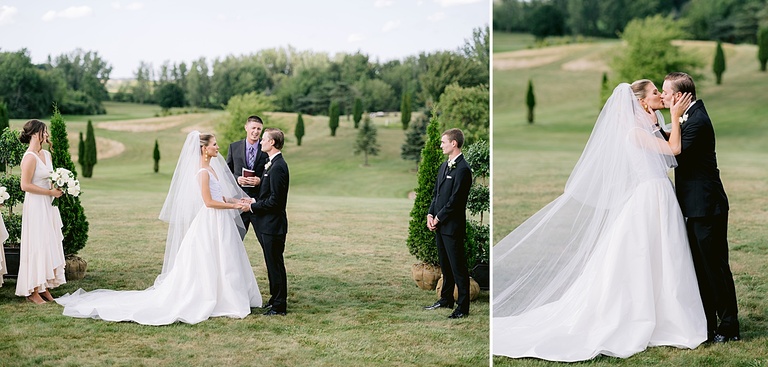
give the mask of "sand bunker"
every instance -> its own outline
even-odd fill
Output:
[[[97,153],[97,160],[107,159],[118,155],[125,151],[125,145],[117,141],[100,137],[96,137]],[[78,162],[78,155],[79,133],[69,133],[68,138],[70,142],[70,154],[73,162]]]
[[[190,121],[189,118],[192,114],[187,114],[185,115],[179,115],[141,119],[103,122],[98,124],[99,128],[115,131],[142,132],[160,131],[174,127]]]

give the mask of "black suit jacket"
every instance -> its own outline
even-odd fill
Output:
[[[472,173],[462,153],[456,160],[456,165],[454,169],[449,169],[447,161],[442,164],[439,170],[434,191],[433,197],[428,214],[431,214],[439,220],[437,229],[440,233],[452,235],[464,235],[466,230],[466,208],[468,197],[472,182]]]
[[[681,127],[681,134],[682,152],[676,156],[678,166],[675,170],[675,183],[677,196],[684,217],[700,217],[711,216],[726,213],[729,209],[728,200],[721,181],[717,164],[715,148],[715,136],[713,126],[702,100],[698,100],[687,112],[688,117]]]
[[[255,202],[251,205],[251,210],[258,219],[255,223],[258,233],[276,235],[287,234],[288,228],[286,209],[289,184],[289,172],[287,164],[283,158],[282,153],[275,156],[268,169],[265,169],[261,177],[261,182],[258,195]]]
[[[228,166],[230,170],[236,178],[242,175],[242,168],[248,168],[246,157],[247,157],[246,150],[247,145],[245,140],[240,140],[230,144],[226,160]],[[267,154],[261,151],[261,139],[257,144],[257,154],[253,169],[257,178],[263,174],[264,166],[268,158]],[[253,188],[247,187],[241,187],[249,196],[254,198],[258,196],[259,190],[258,186]]]

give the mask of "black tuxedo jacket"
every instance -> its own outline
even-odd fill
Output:
[[[728,200],[721,181],[717,164],[715,148],[715,136],[713,126],[702,100],[698,100],[687,112],[688,117],[681,127],[681,134],[682,152],[676,156],[678,166],[675,170],[675,182],[677,197],[684,217],[701,217],[712,216],[726,213],[729,208]]]
[[[440,233],[452,235],[464,235],[466,230],[466,208],[468,197],[472,182],[472,173],[462,153],[456,160],[456,164],[455,168],[449,170],[447,161],[443,163],[440,167],[436,181],[433,197],[428,214],[431,214],[439,220],[437,229]]]
[[[286,211],[287,198],[289,186],[289,172],[287,164],[283,158],[282,153],[275,156],[269,168],[265,169],[261,177],[261,182],[258,195],[255,202],[251,205],[251,210],[258,219],[254,222],[258,233],[276,235],[287,234],[288,226]]]
[[[230,170],[236,178],[242,175],[242,168],[248,169],[247,161],[246,146],[247,148],[246,140],[240,140],[230,144],[226,160],[228,166]],[[264,169],[264,166],[268,158],[267,154],[261,151],[261,140],[259,140],[257,144],[257,154],[253,169],[255,172],[256,177],[261,177]],[[259,192],[258,186],[256,187],[242,187],[243,190],[251,197],[255,198]]]

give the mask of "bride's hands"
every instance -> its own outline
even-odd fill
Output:
[[[683,93],[681,97],[673,102],[673,104],[670,108],[670,113],[672,117],[672,123],[679,123],[680,118],[690,104],[693,96],[689,93]]]

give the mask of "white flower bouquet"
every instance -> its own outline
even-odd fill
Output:
[[[10,198],[10,196],[7,191],[7,188],[3,186],[0,186],[0,205],[4,203],[6,200]]]
[[[57,168],[50,174],[49,178],[52,183],[53,187],[60,189],[66,194],[72,195],[74,197],[78,197],[81,190],[79,181],[74,178],[74,174],[70,171],[64,168]]]

